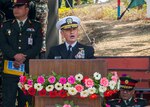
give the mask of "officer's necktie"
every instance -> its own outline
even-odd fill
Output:
[[[126,105],[130,104],[129,103],[129,100],[126,100]]]
[[[20,31],[22,31],[23,26],[23,22],[21,20],[19,23]]]
[[[68,47],[68,59],[72,59],[72,46],[70,44]]]

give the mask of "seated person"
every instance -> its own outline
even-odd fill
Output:
[[[48,59],[94,59],[94,48],[91,46],[87,46],[82,44],[77,41],[78,35],[79,37],[78,32],[78,27],[80,23],[80,19],[78,17],[74,16],[69,16],[67,17],[66,17],[62,19],[56,23],[56,26],[58,30],[61,30],[61,34],[65,39],[65,43],[61,44],[57,46],[51,47],[48,55]]]
[[[146,99],[140,98],[136,98],[134,97],[135,91],[135,86],[138,81],[133,79],[128,76],[123,76],[121,77],[120,78],[120,82],[121,80],[120,87],[120,91],[119,95],[120,93],[120,98],[118,99],[113,99],[108,101],[107,104],[111,106],[109,107],[144,107],[148,105],[148,103]]]

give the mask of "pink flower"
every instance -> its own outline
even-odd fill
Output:
[[[78,84],[75,86],[75,89],[79,92],[83,91],[84,87],[82,85]]]
[[[65,84],[67,80],[66,79],[65,77],[61,77],[59,80],[59,81],[61,84]]]
[[[19,82],[23,83],[21,84],[25,83],[27,78],[25,77],[27,76],[22,76],[24,75],[20,76],[20,78]]]
[[[109,82],[107,78],[106,77],[102,77],[104,78],[101,78],[100,83],[101,85],[107,87],[109,84]]]
[[[117,82],[118,77],[114,76],[112,76],[111,79],[116,82]]]
[[[54,83],[55,83],[56,79],[54,76],[50,76],[48,79],[48,80],[51,84]]]
[[[106,104],[106,107],[110,107],[110,105]]]
[[[70,76],[69,78],[68,76],[68,81],[70,84],[74,84],[75,82],[75,77],[74,76]]]
[[[118,77],[118,76],[117,72],[111,72],[114,76]]]
[[[27,84],[32,86],[33,84],[33,80],[32,79],[28,79],[27,82]]]
[[[70,107],[72,106],[68,104],[64,104],[66,105],[63,105],[63,107]]]
[[[85,80],[85,86],[89,88],[89,87],[93,87],[94,83],[92,79],[90,78],[89,78]]]
[[[45,78],[42,76],[38,76],[37,81],[39,83],[43,84],[45,82]]]

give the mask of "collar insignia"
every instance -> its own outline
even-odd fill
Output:
[[[7,29],[7,32],[10,37],[11,34],[11,30],[9,29]]]

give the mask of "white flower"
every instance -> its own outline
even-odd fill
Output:
[[[94,87],[90,87],[92,88],[88,88],[88,90],[89,94],[93,94],[96,93],[96,88]]]
[[[37,91],[41,91],[43,88],[42,84],[40,83],[36,83],[35,82],[34,87]]]
[[[107,87],[103,86],[100,85],[99,88],[99,92],[104,93],[107,89]]]
[[[25,89],[26,90],[27,90],[31,87],[33,86],[26,84],[24,85]]]
[[[83,90],[85,91],[80,92],[80,96],[83,97],[88,97],[89,93],[88,90]]]
[[[96,80],[100,80],[101,76],[101,74],[97,72],[96,71],[93,75],[95,79]]]
[[[81,81],[83,79],[83,75],[79,73],[80,74],[75,75],[75,79],[79,81]]]
[[[115,88],[116,82],[112,80],[109,82],[109,85],[110,89],[114,90],[113,89]]]
[[[55,85],[55,89],[59,91],[60,89],[61,91],[63,87],[61,83],[57,82]]]
[[[73,95],[72,96],[77,94],[77,90],[73,87],[69,87],[68,90],[69,95]]]
[[[118,91],[120,88],[120,80],[118,80],[117,87]]]
[[[68,90],[69,87],[71,87],[71,84],[67,82],[68,83],[64,84],[64,89],[67,90]]]
[[[54,85],[48,85],[46,88],[47,93],[48,92],[53,91],[54,87]]]
[[[21,90],[23,88],[23,84],[22,86],[21,82],[18,82],[18,86]]]

